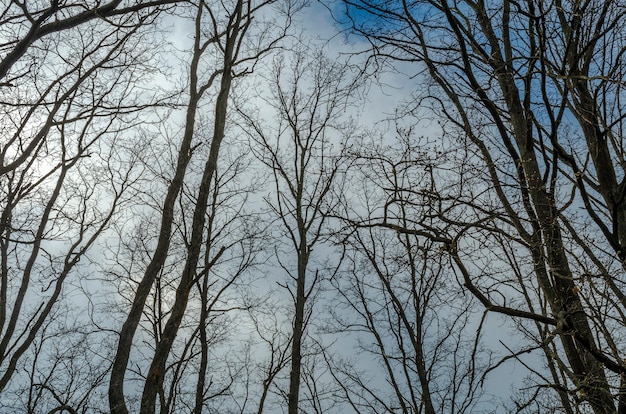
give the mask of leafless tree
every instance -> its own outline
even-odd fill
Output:
[[[623,275],[624,211],[623,112],[620,104],[623,90],[624,4],[620,1],[551,2],[535,1],[388,1],[378,2],[346,0],[345,4],[353,31],[369,39],[374,46],[373,60],[389,58],[398,62],[413,62],[423,84],[416,91],[422,110],[426,104],[443,121],[444,133],[456,135],[467,153],[465,165],[459,165],[455,188],[436,187],[443,200],[449,200],[439,225],[429,229],[418,222],[400,232],[427,232],[446,249],[465,286],[488,310],[511,316],[526,329],[533,329],[536,347],[546,356],[550,370],[544,374],[534,371],[538,389],[553,389],[562,413],[589,410],[597,413],[626,412],[624,384],[625,369],[621,331],[624,327]],[[508,271],[501,270],[502,263],[508,264]]]
[[[148,358],[151,362],[142,385],[141,413],[155,413],[158,393],[163,388],[166,365],[186,311],[190,294],[197,282],[198,269],[202,267],[202,257],[216,258],[207,246],[207,211],[217,168],[221,144],[225,136],[229,97],[233,81],[252,72],[260,57],[273,48],[284,35],[289,26],[292,9],[290,4],[283,4],[284,25],[271,22],[263,26],[263,13],[273,5],[273,1],[237,1],[212,5],[202,1],[190,6],[194,12],[192,57],[189,72],[188,100],[183,134],[178,147],[174,173],[167,187],[162,207],[156,246],[151,250],[150,259],[132,296],[132,304],[121,330],[112,370],[109,391],[110,408],[113,413],[127,413],[124,388],[124,380],[128,367],[133,341],[155,283],[163,271],[170,252],[177,204],[185,187],[188,168],[198,144],[197,118],[200,110],[207,108],[207,101],[211,102],[213,115],[213,127],[207,139],[210,150],[204,159],[200,181],[195,191],[189,226],[190,231],[183,254],[182,269],[176,281],[174,297],[154,350]],[[201,409],[203,397],[199,395],[195,410]],[[204,388],[201,379],[197,386]]]
[[[0,73],[2,134],[0,148],[0,391],[12,389],[14,376],[25,357],[34,358],[31,373],[56,376],[55,369],[40,358],[42,341],[51,346],[65,347],[71,353],[73,339],[82,335],[65,331],[64,323],[52,324],[51,319],[72,319],[71,315],[59,316],[58,309],[67,293],[67,283],[77,283],[79,262],[85,262],[89,252],[110,225],[118,208],[128,201],[130,185],[136,178],[135,161],[125,153],[123,141],[135,130],[143,112],[166,102],[160,94],[145,95],[142,90],[156,71],[157,60],[146,52],[147,39],[156,39],[154,23],[164,8],[173,7],[174,1],[161,1],[133,4],[117,1],[107,3],[53,2],[4,3],[0,17]],[[41,390],[61,398],[56,388],[42,381]],[[70,407],[79,403],[71,398],[63,403]],[[65,379],[77,382],[79,375]],[[44,374],[42,366],[47,366],[51,371]],[[143,80],[136,76],[143,71]]]
[[[448,155],[428,153],[429,138],[416,138],[413,131],[398,128],[395,139],[370,138],[355,148],[355,160],[350,179],[351,185],[345,193],[344,229],[336,238],[347,250],[344,271],[332,283],[340,296],[333,309],[336,333],[349,333],[360,351],[359,356],[331,355],[334,376],[342,390],[342,396],[356,412],[401,412],[405,413],[474,412],[480,408],[480,380],[490,356],[482,350],[481,332],[484,318],[475,312],[473,299],[464,293],[437,241],[425,234],[398,231],[422,223],[425,227],[437,219],[440,205],[432,195],[435,177],[433,171],[446,165]],[[382,372],[368,372],[371,366],[382,366]]]
[[[182,320],[163,373],[163,382],[157,392],[160,412],[167,413],[180,410],[203,412],[221,404],[231,403],[244,380],[241,376],[242,367],[237,354],[245,355],[245,350],[238,339],[243,335],[236,322],[245,318],[250,304],[246,299],[247,272],[255,262],[255,258],[260,249],[263,231],[255,214],[244,212],[248,207],[247,199],[253,194],[255,182],[246,183],[247,169],[251,158],[234,144],[222,155],[223,163],[214,176],[207,214],[202,260],[199,264],[189,293],[188,308]],[[131,357],[133,365],[129,372],[127,384],[143,384],[147,367],[160,340],[174,304],[180,275],[185,263],[185,255],[192,229],[188,216],[193,213],[196,198],[195,184],[200,177],[192,171],[203,163],[192,160],[175,219],[168,260],[147,300],[137,335],[141,339]],[[120,284],[122,294],[126,295],[136,287],[133,273],[145,268],[150,259],[150,248],[146,248],[146,232],[141,232],[151,221],[135,217],[118,235],[124,246],[111,251],[107,272]],[[201,153],[210,151],[205,145],[194,150],[201,162]],[[137,201],[139,209],[146,206],[142,199],[150,194],[142,194]],[[132,391],[127,394],[131,400],[138,394]],[[143,162],[150,163],[154,161],[147,157]]]
[[[252,138],[252,150],[258,158],[272,173],[274,190],[267,200],[277,225],[279,243],[277,259],[280,266],[289,276],[288,283],[278,282],[288,290],[293,301],[293,313],[289,382],[287,397],[288,412],[294,414],[303,408],[299,405],[307,326],[313,312],[311,299],[328,269],[315,265],[313,249],[323,249],[323,242],[328,230],[329,213],[335,208],[347,165],[346,153],[353,130],[342,114],[357,88],[356,78],[349,65],[333,63],[316,49],[307,52],[308,45],[296,44],[288,55],[281,55],[275,59],[269,78],[272,95],[263,97],[266,109],[271,108],[272,124],[246,116],[245,128]]]

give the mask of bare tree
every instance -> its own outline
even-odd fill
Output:
[[[255,376],[251,375],[252,379],[251,388],[248,392],[254,400],[256,407],[254,411],[258,414],[272,410],[279,410],[284,400],[282,391],[277,384],[286,368],[290,363],[290,353],[292,337],[290,331],[287,327],[290,308],[284,305],[275,291],[271,290],[261,296],[257,293],[253,300],[257,305],[250,309],[249,318],[253,327],[253,334],[249,341],[254,345],[252,351],[254,352],[251,369],[255,370]],[[272,398],[278,394],[279,398]]]
[[[84,81],[93,77],[95,71],[102,67],[103,63],[88,66],[88,57],[93,57],[95,64],[99,56],[95,53],[108,49],[108,60],[116,55],[128,36],[145,24],[153,20],[160,11],[159,6],[178,3],[174,0],[151,1],[133,5],[124,4],[121,0],[115,0],[105,4],[59,3],[58,1],[29,3],[9,2],[3,10],[1,23],[5,40],[0,46],[3,56],[0,62],[0,79],[4,88],[32,86],[33,78],[37,73],[37,90],[44,92],[39,101],[35,97],[27,107],[31,113],[22,120],[22,128],[26,127],[25,123],[58,91],[59,82],[73,82],[73,87],[68,87],[57,95],[53,105],[48,105],[47,120],[28,139],[21,134],[15,134],[6,142],[0,155],[0,174],[4,175],[25,164],[45,140],[51,128],[55,126],[54,117],[63,114],[63,105]],[[38,50],[53,51],[55,40],[52,35],[57,35],[62,32],[69,33],[76,28],[87,30],[82,43],[66,46],[82,51],[78,59],[66,60],[70,50],[56,50],[62,56],[41,56]],[[56,71],[45,72],[46,57],[52,65],[60,65],[57,77],[52,76]],[[43,86],[43,79],[50,79],[49,86]],[[102,25],[100,19],[111,19]]]
[[[438,217],[440,204],[432,196],[435,178],[432,172],[450,162],[446,154],[428,154],[429,139],[413,137],[414,131],[398,128],[396,140],[375,138],[362,142],[356,153],[349,186],[345,194],[344,229],[336,238],[347,250],[343,276],[334,279],[333,284],[340,296],[333,309],[337,334],[349,332],[362,355],[341,358],[337,355],[328,357],[334,361],[333,375],[342,389],[343,398],[356,412],[401,412],[405,413],[474,412],[479,408],[481,394],[480,379],[489,358],[482,350],[481,335],[483,320],[473,311],[474,301],[463,292],[437,242],[426,234],[396,231],[414,227],[415,222],[427,226]],[[378,363],[383,372],[367,372]]]
[[[162,208],[157,242],[143,276],[133,295],[132,304],[120,333],[119,343],[113,365],[109,390],[110,407],[113,413],[127,413],[124,389],[124,381],[134,337],[141,320],[150,292],[163,269],[170,250],[176,205],[184,186],[189,164],[194,152],[197,136],[196,122],[198,111],[204,107],[203,99],[214,89],[215,97],[213,104],[214,115],[208,155],[204,161],[201,178],[195,197],[190,227],[191,231],[184,254],[183,268],[177,281],[174,299],[152,355],[149,369],[145,376],[141,406],[141,413],[153,413],[156,408],[157,393],[163,386],[166,364],[186,310],[190,293],[195,286],[197,272],[206,242],[207,209],[218,161],[221,144],[225,134],[228,102],[233,80],[250,73],[261,56],[271,49],[284,36],[292,10],[288,4],[285,9],[285,26],[273,24],[265,27],[253,25],[253,16],[261,17],[263,11],[273,5],[272,1],[253,2],[240,0],[212,6],[203,1],[195,5],[193,53],[189,73],[189,86],[185,128],[179,147],[174,175],[169,183]],[[214,65],[204,69],[205,64]],[[204,255],[212,254],[205,250]]]
[[[34,353],[42,340],[71,349],[74,334],[65,331],[64,324],[52,325],[50,320],[59,318],[57,310],[65,296],[68,282],[76,279],[79,262],[87,259],[88,253],[111,224],[117,209],[127,201],[130,186],[136,176],[134,160],[122,148],[127,134],[136,129],[141,112],[166,102],[163,96],[142,94],[141,90],[155,71],[156,59],[146,54],[146,39],[153,39],[155,21],[168,1],[130,5],[117,1],[102,5],[79,2],[10,2],[3,6],[0,22],[2,36],[0,70],[1,85],[0,112],[3,133],[0,142],[0,373],[0,392],[13,387],[12,380],[24,356]],[[51,395],[59,395],[51,385],[43,383]],[[44,363],[32,369],[37,370],[54,367]],[[140,70],[145,74],[143,80],[135,76]],[[64,402],[69,406],[80,403],[73,400]],[[64,41],[57,40],[62,32]]]
[[[189,294],[188,307],[162,374],[163,381],[157,390],[159,412],[166,413],[179,410],[204,412],[212,407],[233,402],[235,392],[244,380],[241,376],[242,366],[235,356],[246,351],[237,340],[240,334],[236,321],[242,317],[237,311],[247,312],[249,306],[244,294],[248,281],[245,274],[255,262],[263,233],[254,214],[246,213],[248,197],[253,193],[255,182],[247,183],[245,176],[250,157],[234,144],[222,155],[223,163],[214,176],[207,214],[202,260],[198,265]],[[127,384],[144,384],[146,370],[159,343],[175,302],[180,274],[184,267],[193,224],[187,219],[193,211],[197,194],[195,184],[202,178],[195,168],[202,165],[202,154],[210,150],[204,145],[194,149],[197,160],[191,160],[185,186],[179,199],[167,262],[155,282],[155,286],[148,297],[137,336],[139,340],[131,360]],[[154,234],[144,232],[153,222],[135,217],[119,234],[124,246],[112,252],[108,272],[115,276],[114,281],[131,280],[138,269],[144,269],[149,262],[151,249],[145,244]],[[122,289],[122,293],[132,292],[134,282],[127,282]],[[143,198],[155,194],[142,194],[138,201],[138,209],[144,205]],[[128,397],[132,401],[138,393],[131,387]],[[147,158],[142,161],[151,164],[153,159]],[[197,135],[201,135],[205,127],[200,127]],[[152,209],[158,211],[158,205]]]
[[[597,413],[624,412],[624,360],[620,331],[624,326],[623,278],[624,172],[622,137],[623,112],[620,107],[622,96],[624,6],[621,1],[553,2],[428,1],[418,2],[399,1],[377,2],[345,0],[353,31],[368,38],[375,47],[375,57],[415,63],[424,80],[417,94],[444,122],[445,133],[457,135],[465,147],[467,156],[453,192],[438,186],[442,200],[450,200],[439,225],[429,228],[417,223],[398,231],[430,233],[432,240],[439,240],[448,252],[467,289],[489,309],[529,323],[521,325],[535,330],[536,348],[542,350],[550,368],[547,376],[534,371],[539,387],[555,390],[564,413],[587,409]],[[502,262],[495,258],[504,258],[510,271],[495,270]]]
[[[276,57],[269,79],[272,90],[270,97],[263,97],[267,108],[272,108],[276,124],[266,124],[247,116],[245,127],[252,139],[252,150],[263,164],[270,169],[273,176],[274,194],[267,199],[273,215],[279,224],[276,230],[280,238],[278,252],[288,249],[285,253],[277,253],[277,259],[281,267],[289,276],[289,283],[284,283],[293,301],[293,317],[290,359],[289,388],[287,395],[288,412],[294,414],[299,411],[301,381],[307,325],[313,313],[311,299],[328,269],[315,267],[312,252],[316,248],[322,249],[330,214],[339,200],[337,196],[347,165],[345,155],[353,131],[341,115],[356,90],[356,80],[348,65],[334,64],[319,51],[307,52],[307,45],[296,45],[291,54]]]

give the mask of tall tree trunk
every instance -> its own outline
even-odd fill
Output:
[[[306,294],[306,278],[308,259],[309,255],[307,251],[306,236],[306,232],[300,232],[301,239],[298,254],[297,277],[296,285],[295,312],[293,326],[293,334],[291,358],[290,381],[288,401],[288,414],[297,414],[298,410],[301,375],[302,347],[302,338],[304,333]]]
[[[182,276],[176,291],[175,301],[161,338],[157,345],[144,387],[141,405],[141,414],[151,414],[155,412],[156,397],[158,390],[162,388],[163,384],[166,362],[177,334],[187,306],[189,295],[196,273],[205,232],[206,212],[211,191],[211,181],[217,169],[220,148],[224,137],[228,102],[232,81],[232,66],[236,51],[235,47],[239,39],[239,32],[243,14],[242,5],[244,0],[239,0],[234,13],[236,17],[230,25],[225,44],[220,89],[215,105],[215,112],[214,129],[209,156],[206,162],[196,202],[192,223],[192,233],[187,253],[188,254]]]
[[[145,304],[155,280],[161,271],[166,260],[170,245],[174,215],[175,204],[183,185],[187,167],[191,159],[191,146],[194,133],[197,110],[202,94],[198,92],[198,68],[202,52],[200,44],[200,30],[199,26],[202,13],[202,6],[198,6],[196,18],[196,38],[194,42],[194,52],[190,67],[190,82],[184,134],[181,142],[174,176],[168,187],[162,210],[160,228],[156,247],[142,279],[137,287],[131,308],[120,332],[119,339],[112,367],[108,394],[111,414],[129,414],[125,402],[124,381],[133,340],[142,315]]]

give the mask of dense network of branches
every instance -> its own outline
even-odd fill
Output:
[[[57,413],[427,413],[626,413],[626,160],[622,86],[626,72],[626,2],[619,0],[339,0],[322,4],[293,0],[38,1],[4,1],[0,6],[0,412]],[[312,16],[329,23],[324,29],[309,25]]]

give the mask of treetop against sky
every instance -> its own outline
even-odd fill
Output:
[[[622,98],[625,3],[621,1],[343,1],[321,4],[284,0],[174,1],[8,1],[0,5],[0,412],[228,413],[433,413],[520,412],[599,413],[626,412],[624,351],[626,204]]]

